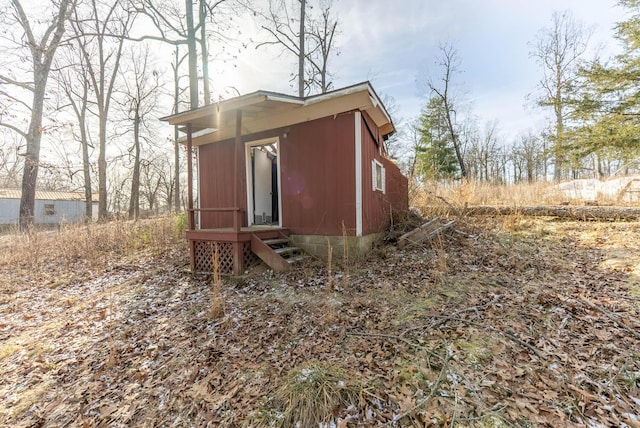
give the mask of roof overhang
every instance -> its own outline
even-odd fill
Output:
[[[241,133],[246,135],[305,122],[350,111],[359,110],[367,112],[384,135],[394,132],[395,128],[388,113],[369,82],[365,82],[356,85],[319,95],[303,98],[265,91],[259,91],[215,103],[196,109],[161,118],[171,125],[176,125],[184,129],[187,124],[191,125],[193,144],[198,145],[229,139],[235,137],[236,115],[238,110],[242,110]]]

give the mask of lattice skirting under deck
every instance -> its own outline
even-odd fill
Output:
[[[260,259],[251,249],[251,242],[245,242],[243,248],[243,265],[245,270],[250,269],[262,263]]]
[[[214,269],[214,247],[218,246],[218,268],[220,274],[232,274],[234,266],[233,255],[233,243],[229,242],[203,241],[193,241],[194,249],[194,268],[195,272],[206,273],[212,273]],[[260,259],[251,251],[251,246],[250,242],[243,242],[243,269],[245,270],[255,266],[260,263]]]

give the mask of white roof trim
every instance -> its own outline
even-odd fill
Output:
[[[192,133],[192,138],[195,138],[210,134],[218,131],[220,129],[216,128],[206,128]],[[186,142],[187,139],[186,136],[181,136],[178,138],[178,142]]]

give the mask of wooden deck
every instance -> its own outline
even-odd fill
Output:
[[[289,236],[289,231],[285,228],[265,226],[251,226],[234,230],[234,228],[200,229],[186,231],[186,238],[188,239],[191,259],[191,269],[195,272],[212,272],[214,264],[213,260],[216,250],[218,255],[217,263],[220,273],[232,273],[238,275],[243,273],[245,269],[259,262],[258,257],[264,259],[264,253],[263,248],[256,248],[262,240],[267,240]]]
[[[255,234],[261,238],[266,239],[276,237],[282,233],[288,235],[287,229],[278,227],[260,226],[252,226],[248,227],[243,227],[238,231],[234,231],[233,227],[225,228],[188,230],[186,233],[187,239],[191,240],[208,241],[233,242],[245,242],[251,240],[251,234]]]

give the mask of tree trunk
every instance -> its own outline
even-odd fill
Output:
[[[203,81],[204,105],[207,105],[211,103],[211,98],[209,77],[208,54],[208,49],[206,31],[206,0],[200,0],[199,7],[200,40],[201,58]]]
[[[25,37],[24,43],[29,46],[33,65],[33,77],[34,81],[30,123],[26,137],[26,153],[21,187],[22,191],[19,212],[20,229],[24,230],[34,223],[35,209],[35,194],[39,164],[39,160],[42,132],[42,117],[44,109],[44,101],[48,77],[52,61],[65,29],[65,22],[67,18],[68,0],[61,0],[57,15],[47,30],[41,43],[37,42],[32,32],[30,23],[19,0],[12,1]],[[53,35],[48,45],[47,46],[48,37]]]
[[[174,128],[174,202],[174,209],[176,213],[181,212],[180,186],[180,168],[179,164],[180,160],[180,145],[178,141],[178,128],[176,125]]]
[[[79,119],[79,124],[81,136],[81,145],[83,168],[85,203],[85,222],[91,222],[93,217],[93,209],[92,192],[90,168],[90,163],[88,145],[88,139],[86,127],[87,86],[85,82],[84,90],[85,89],[82,108]]]
[[[564,131],[562,105],[560,101],[556,101],[554,108],[556,119],[556,138],[554,146],[554,156],[555,160],[554,177],[554,181],[558,182],[562,179],[564,167],[565,168],[563,155],[564,141]],[[557,97],[561,97],[558,93]]]
[[[446,119],[448,128],[450,135],[454,148],[455,153],[460,167],[461,177],[466,180],[467,176],[467,171],[460,146],[458,137],[453,124],[450,107],[447,99],[444,99],[445,111]]]
[[[106,139],[107,115],[103,108],[100,108],[102,103],[99,104],[99,145],[98,168],[98,194],[99,198],[98,207],[98,220],[101,222],[107,221],[108,217],[107,196],[107,183],[106,172],[107,168],[106,159]]]
[[[304,96],[304,83],[305,79],[304,74],[305,48],[305,18],[306,0],[300,0],[300,17],[299,40],[298,70],[298,96],[302,99]]]
[[[193,0],[185,0],[186,4],[187,39],[188,53],[189,78],[190,96],[190,105],[191,109],[197,109],[199,101],[197,62],[196,30],[194,26],[193,5]]]
[[[128,214],[130,220],[139,218],[140,182],[140,139],[139,135],[141,119],[138,110],[136,110],[134,120],[134,167],[132,177],[132,183]]]
[[[26,141],[27,144],[21,189],[22,191],[20,205],[20,229],[25,230],[34,223],[35,217],[35,195],[37,178],[39,166],[39,160],[42,131],[42,122],[43,108],[48,70],[43,70],[43,66],[34,60],[34,70],[35,84],[30,122],[29,128]]]
[[[181,207],[180,194],[180,155],[179,132],[178,126],[174,126],[174,202],[174,209],[176,213],[180,212]],[[174,80],[174,106],[173,110],[174,114],[178,113],[179,107],[179,97],[180,93],[179,80],[179,65],[181,61],[179,57],[179,48],[176,46],[175,55]]]
[[[640,217],[640,208],[632,207],[600,206],[523,206],[519,207],[503,206],[469,206],[471,207],[461,208],[457,214],[462,215],[508,215],[541,216],[578,220],[593,221],[601,220],[606,221],[618,220],[623,221],[637,221]]]

